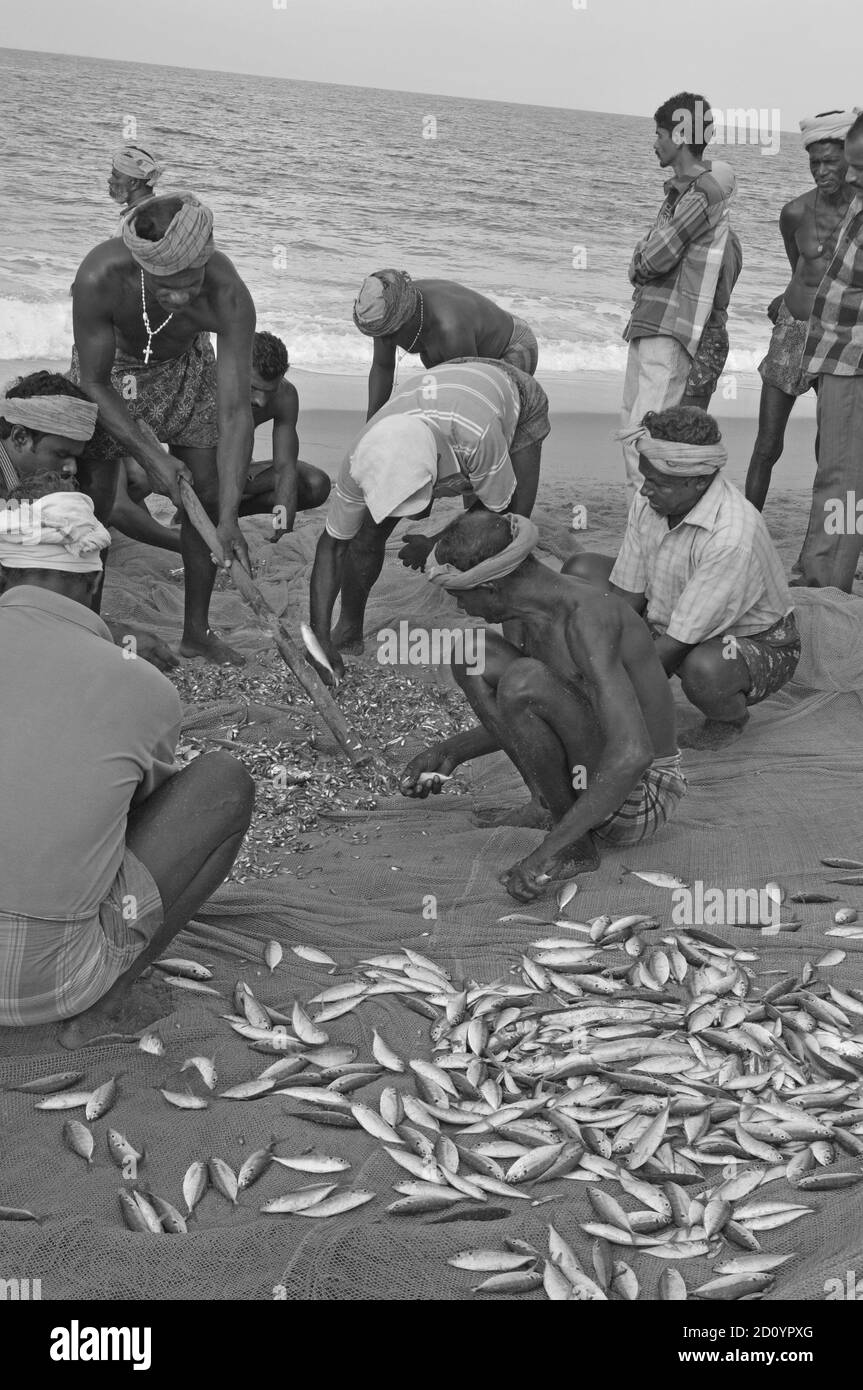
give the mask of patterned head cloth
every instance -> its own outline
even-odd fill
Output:
[[[212,211],[190,193],[177,193],[147,200],[132,210],[122,226],[122,239],[139,266],[151,276],[166,277],[191,269],[198,269],[205,265],[214,252]],[[180,205],[161,239],[155,242],[138,236],[135,230],[138,220],[156,210],[160,205],[174,203]]]
[[[154,186],[164,173],[164,168],[146,151],[134,145],[128,145],[115,152],[112,158],[112,167],[119,173],[127,177],[143,180],[150,186]]]
[[[415,312],[418,304],[418,293],[408,273],[386,268],[371,275],[364,280],[353,308],[353,319],[358,329],[367,336],[376,337],[394,334],[409,321]]]
[[[697,476],[715,473],[727,463],[728,454],[722,442],[706,445],[695,445],[654,438],[645,426],[640,425],[632,429],[619,432],[616,437],[629,444],[634,444],[639,454],[644,456],[661,473],[680,477]]]
[[[77,492],[50,493],[30,503],[10,505],[0,512],[0,565],[13,569],[42,569],[84,573],[101,571],[102,567],[100,552],[111,544],[110,533],[95,518],[93,502],[88,496]]]
[[[844,142],[845,136],[862,109],[856,107],[842,111],[825,114],[801,120],[799,124],[802,133],[804,146],[807,150],[812,144],[822,141],[833,141]]]
[[[16,424],[31,430],[78,441],[88,441],[94,433],[99,408],[90,401],[64,395],[49,395],[20,398],[0,395],[0,418],[12,425]]]
[[[539,541],[539,531],[536,525],[527,518],[513,513],[507,516],[512,538],[511,543],[501,551],[464,572],[450,564],[440,564],[436,559],[437,546],[432,554],[433,563],[426,573],[431,582],[452,592],[472,589],[505,577],[514,572],[535,549]]]

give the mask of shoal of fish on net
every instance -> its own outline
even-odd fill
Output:
[[[810,1217],[814,1194],[855,1186],[863,1175],[863,990],[839,989],[823,977],[845,957],[837,948],[761,989],[756,984],[758,955],[693,926],[661,932],[655,916],[632,915],[542,924],[559,932],[533,940],[508,975],[488,983],[455,980],[429,957],[407,947],[364,959],[347,974],[286,1014],[259,1001],[243,980],[234,987],[234,1013],[222,1016],[253,1050],[275,1058],[257,1075],[219,1092],[213,1059],[189,1057],[179,1071],[198,1075],[208,1096],[160,1087],[166,1102],[183,1109],[207,1107],[211,1098],[247,1102],[274,1095],[289,1097],[288,1115],[326,1127],[367,1131],[404,1175],[386,1212],[391,1218],[424,1217],[433,1222],[506,1218],[515,1199],[539,1206],[565,1197],[545,1186],[558,1180],[584,1183],[594,1217],[580,1226],[592,1243],[591,1272],[552,1226],[547,1255],[527,1243],[508,1239],[505,1250],[465,1251],[449,1263],[488,1275],[474,1291],[503,1294],[542,1290],[550,1299],[637,1298],[639,1277],[620,1253],[663,1260],[660,1298],[753,1299],[761,1297],[793,1254],[763,1252],[759,1236]],[[319,1152],[279,1156],[277,1138],[234,1171],[222,1158],[197,1159],[181,1181],[188,1214],[137,1185],[119,1191],[123,1219],[136,1232],[180,1234],[205,1191],[214,1189],[232,1203],[275,1164],[315,1179],[308,1186],[273,1198],[259,1208],[265,1214],[327,1219],[364,1206],[377,1194],[338,1186],[348,1160]],[[332,1043],[324,1026],[384,994],[429,1021],[432,1058],[403,1058],[375,1029],[369,1061],[357,1061],[357,1048]],[[94,1090],[76,1090],[81,1073],[63,1073],[16,1088],[40,1094],[39,1109],[84,1107],[88,1120],[105,1114],[116,1094],[115,1078]],[[690,1291],[675,1262],[712,1257],[715,1278]],[[67,1120],[63,1136],[69,1148],[91,1163],[95,1141],[83,1123]],[[121,1168],[145,1157],[117,1131],[108,1131],[108,1153]],[[196,984],[206,967],[175,958],[166,968]],[[293,947],[297,956],[323,967],[337,962],[315,947]],[[387,1075],[393,1078],[372,1105],[353,1095]],[[760,1191],[778,1181],[791,1183],[795,1201],[774,1200]],[[151,1029],[140,1040],[141,1049],[161,1057],[165,1048]],[[0,1219],[39,1219],[19,1208],[0,1208]],[[516,912],[503,921],[536,921]]]

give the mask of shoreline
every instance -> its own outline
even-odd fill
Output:
[[[569,484],[576,503],[580,485],[601,483],[623,492],[624,480],[621,448],[615,439],[623,382],[622,373],[607,371],[579,374],[538,372],[538,378],[549,395],[552,431],[543,449],[541,484]],[[332,474],[336,472],[353,439],[365,421],[367,375],[326,373],[291,367],[289,375],[299,391],[301,456]],[[722,385],[711,403],[729,452],[728,478],[742,489],[756,435],[760,387],[729,376],[737,395],[725,400]],[[810,491],[814,477],[815,395],[810,392],[796,404],[787,429],[785,451],[775,470],[765,515],[769,526],[773,495]],[[69,363],[54,359],[0,359],[0,387],[17,376],[42,369],[65,372]],[[269,432],[264,426],[256,437],[254,459],[269,457]]]

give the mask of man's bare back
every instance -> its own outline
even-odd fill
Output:
[[[513,316],[481,294],[465,286],[446,280],[422,279],[414,282],[423,299],[423,326],[419,341],[421,362],[428,368],[460,356],[499,358],[507,348],[513,333]],[[405,346],[400,340],[405,334],[398,334],[395,339],[399,346]]]
[[[621,663],[634,689],[653,747],[655,757],[669,757],[677,751],[673,703],[669,696],[668,679],[656,655],[654,644],[647,626],[627,602],[611,594],[598,594],[595,587],[569,576],[556,578],[553,591],[549,586],[547,607],[543,616],[536,613],[524,625],[524,654],[542,662],[590,703],[593,686],[591,668],[597,634],[601,633],[617,644]]]

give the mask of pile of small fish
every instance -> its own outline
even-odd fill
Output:
[[[220,1091],[213,1059],[187,1057],[178,1074],[200,1078],[207,1093],[160,1085],[166,1103],[184,1110],[281,1095],[292,1101],[287,1115],[325,1127],[367,1131],[404,1175],[387,1210],[389,1218],[426,1217],[428,1223],[505,1219],[515,1199],[537,1206],[566,1199],[557,1181],[583,1182],[595,1217],[580,1224],[592,1245],[592,1275],[552,1226],[547,1257],[526,1242],[507,1240],[505,1251],[466,1251],[449,1262],[456,1268],[487,1273],[476,1293],[544,1292],[550,1298],[638,1298],[640,1280],[629,1264],[613,1256],[620,1248],[667,1262],[710,1257],[715,1278],[691,1291],[675,1267],[662,1270],[661,1298],[751,1299],[761,1297],[792,1253],[763,1253],[758,1236],[810,1217],[812,1194],[857,1185],[863,1171],[863,990],[837,988],[824,975],[846,957],[836,948],[764,988],[756,985],[758,955],[694,926],[666,930],[652,914],[545,921],[515,912],[501,921],[538,923],[556,932],[533,940],[509,974],[488,983],[457,981],[427,956],[405,946],[344,967],[315,947],[291,947],[297,957],[343,974],[306,1003],[282,1011],[262,1003],[244,981],[237,982],[227,1023],[253,1050],[274,1059],[256,1075]],[[285,1156],[274,1152],[286,1139],[274,1139],[235,1171],[215,1156],[192,1164],[181,1183],[188,1217],[210,1187],[232,1202],[274,1165],[313,1176],[313,1184],[262,1203],[263,1214],[327,1218],[364,1206],[377,1194],[338,1185],[349,1161],[315,1151]],[[357,1061],[357,1048],[332,1043],[324,1026],[385,994],[429,1022],[432,1057],[402,1057],[375,1029],[370,1061]],[[99,1118],[114,1102],[115,1079],[92,1091],[75,1090],[81,1074],[69,1073],[19,1087],[44,1094],[39,1109],[85,1108],[86,1119]],[[133,1231],[177,1234],[188,1229],[176,1206],[136,1186],[119,1194],[123,1218]],[[206,966],[176,958],[159,962],[174,983],[214,993]],[[144,1156],[121,1134],[108,1131],[108,1150],[117,1165],[135,1173]],[[70,1120],[63,1131],[68,1146],[90,1163],[95,1140],[84,1124]],[[796,1201],[773,1200],[760,1190],[780,1180],[791,1183]],[[152,1029],[139,1040],[141,1049],[160,1058],[166,1049]],[[373,1105],[353,1093],[389,1078]],[[283,956],[273,941],[263,951],[272,976]],[[557,896],[560,913],[575,897],[574,885]]]

